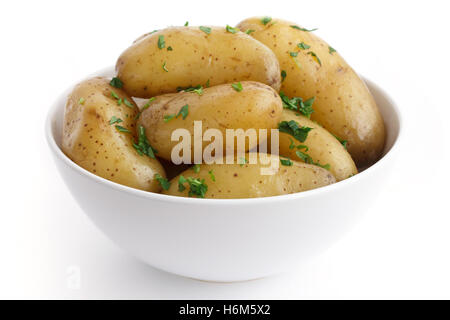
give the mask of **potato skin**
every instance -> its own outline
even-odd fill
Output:
[[[262,25],[261,18],[248,18],[237,25],[242,30],[251,29],[256,31],[250,35],[272,49],[279,61],[281,70],[285,70],[287,75],[281,86],[281,90],[290,97],[299,96],[305,99],[315,96],[313,120],[317,121],[332,133],[348,141],[348,150],[359,167],[363,167],[374,163],[381,155],[385,141],[385,132],[383,120],[372,96],[365,84],[354,71],[337,52],[330,53],[328,44],[312,33],[295,29],[290,26],[297,24],[278,19],[274,19],[266,25]],[[297,44],[303,42],[312,47],[306,50],[298,49]],[[297,58],[300,68],[296,63],[290,52],[299,52]],[[321,67],[311,54],[306,52],[314,52],[321,61]]]
[[[107,78],[97,77],[82,82],[76,86],[69,96],[66,104],[63,129],[62,150],[70,159],[85,169],[103,178],[131,187],[148,191],[157,192],[161,190],[159,183],[154,180],[154,175],[158,173],[165,178],[164,170],[158,160],[139,155],[132,145],[136,138],[135,129],[135,120],[138,110],[132,99],[122,90],[110,86]],[[123,120],[119,125],[130,130],[131,134],[120,132],[115,128],[116,123],[110,126],[109,122],[113,115]],[[123,101],[124,97],[134,105],[132,109],[123,103],[119,106],[116,99],[110,95],[113,90]],[[81,97],[85,102],[80,103]]]
[[[277,128],[282,112],[282,102],[276,91],[270,87],[261,83],[248,81],[242,83],[243,90],[239,92],[232,88],[231,84],[225,84],[203,89],[202,96],[192,92],[181,92],[168,100],[163,96],[157,97],[156,101],[165,101],[165,103],[156,103],[144,111],[138,121],[138,126],[143,125],[146,129],[146,133],[150,144],[158,150],[158,156],[170,161],[173,147],[180,142],[171,140],[172,131],[182,127],[190,131],[192,141],[194,133],[194,121],[202,121],[203,134],[207,129],[216,129],[221,130],[225,145],[226,129],[255,129],[258,134],[258,129],[267,129],[269,136],[271,128]],[[183,120],[181,116],[164,123],[164,116],[177,114],[184,105],[188,105],[189,115]],[[194,144],[192,143],[191,154],[194,155]],[[203,142],[203,148],[211,142]],[[247,145],[249,150],[255,145]]]
[[[289,121],[294,120],[301,126],[312,128],[308,135],[307,139],[303,143],[296,140],[290,135],[282,132],[279,133],[279,154],[292,160],[301,161],[295,152],[299,150],[307,154],[312,158],[314,162],[318,162],[323,165],[330,164],[330,171],[335,177],[338,182],[358,173],[356,166],[350,155],[340,142],[331,134],[325,129],[313,121],[302,115],[297,115],[293,111],[285,109],[282,115],[281,121]],[[309,149],[306,153],[305,149],[289,148],[291,144],[291,140],[294,141],[295,146],[300,145],[306,145]]]
[[[191,169],[184,171],[181,175],[185,178],[191,177],[194,178],[204,179],[208,187],[205,198],[224,199],[253,198],[274,196],[300,192],[317,188],[334,183],[335,179],[329,171],[316,166],[294,161],[292,166],[284,166],[280,164],[279,169],[272,175],[261,175],[260,167],[268,167],[258,160],[258,164],[212,164],[208,165],[204,164],[200,165],[200,170],[197,174]],[[171,184],[168,190],[162,193],[175,196],[188,197],[189,187],[185,182],[186,190],[179,192],[178,187],[179,175],[171,180]],[[275,155],[267,155],[276,161],[280,161],[279,157]],[[209,172],[214,175],[215,181],[213,181]],[[249,160],[248,153],[245,159]]]
[[[178,87],[187,87],[199,85],[204,85],[209,81],[210,86],[232,82],[249,80],[264,83],[279,91],[281,80],[278,60],[272,51],[264,45],[245,33],[241,32],[234,34],[227,32],[225,28],[211,27],[211,33],[208,35],[197,27],[170,27],[140,38],[120,56],[116,64],[116,69],[118,76],[124,83],[124,88],[126,92],[135,97],[146,98],[167,93],[176,92]],[[158,43],[159,36],[164,36],[165,45],[164,49],[159,49]],[[164,62],[168,73],[163,69]],[[171,51],[167,50],[170,45]]]

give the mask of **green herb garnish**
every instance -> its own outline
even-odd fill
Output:
[[[322,66],[321,60],[319,58],[314,52],[310,51],[311,52],[307,52],[307,54],[311,55],[316,62],[321,66]]]
[[[111,96],[117,100],[121,100],[119,96],[113,91],[111,91]]]
[[[208,187],[205,183],[204,179],[193,178],[189,177],[187,179],[182,176],[181,175],[178,181],[178,190],[181,192],[185,190],[186,188],[183,183],[188,183],[190,189],[188,194],[190,197],[193,196],[200,198],[204,198],[206,193],[208,189]]]
[[[246,163],[248,163],[248,160],[246,158],[242,157],[240,157],[238,161],[238,162],[242,168]]]
[[[138,143],[133,143],[133,147],[135,148],[139,155],[146,155],[150,157],[151,158],[155,159],[155,155],[158,151],[152,147],[149,142],[145,134],[145,129],[143,126],[139,126],[138,131]]]
[[[210,85],[210,79],[208,79],[205,85],[205,86],[207,89]]]
[[[310,130],[312,130],[312,128],[306,127],[304,126],[300,127],[298,123],[293,120],[289,120],[291,121],[284,121],[280,122],[278,127],[279,131],[290,135],[297,140],[303,143],[306,139]]]
[[[118,77],[114,77],[114,79],[113,77],[109,84],[113,87],[117,88],[121,88],[123,87],[123,83]]]
[[[131,133],[128,129],[123,127],[119,125],[115,125],[115,127],[119,132],[130,133]]]
[[[85,101],[86,100],[82,97],[81,97],[78,102],[78,104],[83,105],[84,105]]]
[[[199,164],[194,164],[194,167],[193,165],[192,169],[195,173],[199,173],[201,168]]]
[[[266,16],[262,18],[261,21],[263,24],[263,25],[267,25],[272,19],[271,17],[267,16]]]
[[[332,54],[335,52],[336,52],[336,50],[330,46],[328,47],[329,49],[329,53]]]
[[[243,90],[243,86],[242,86],[241,82],[236,82],[238,83],[234,83],[231,85],[234,90],[238,92],[241,92]]]
[[[167,49],[167,51],[173,51],[173,48],[170,46],[168,46]]]
[[[309,49],[310,47],[310,46],[303,42],[300,43],[299,44],[298,42],[297,47],[303,50]]]
[[[244,32],[249,35],[253,32],[255,32],[255,30],[249,29],[248,29]]]
[[[234,34],[240,31],[239,28],[234,28],[228,25],[226,25],[226,31],[231,33]]]
[[[164,122],[166,122],[166,123],[175,118],[178,118],[181,114],[183,121],[187,117],[189,112],[188,110],[189,106],[188,105],[184,105],[175,116],[174,114],[171,115],[165,115],[164,118]]]
[[[298,56],[298,52],[289,52],[290,56],[293,57],[297,57]]]
[[[112,116],[112,117],[109,122],[110,126],[111,125],[115,123],[119,123],[123,121],[121,119],[116,117],[117,116]]]
[[[163,70],[167,72],[169,72],[169,71],[166,67],[166,63],[165,60],[162,66]]]
[[[301,27],[295,25],[291,25],[290,27],[301,31],[308,32],[312,32],[318,30],[318,28],[310,29],[301,28]]]
[[[332,134],[343,146],[346,150],[347,149],[347,145],[348,141],[341,138],[333,134]]]
[[[159,49],[163,49],[165,46],[165,44],[164,35],[159,35],[158,40],[158,47]]]
[[[211,29],[210,27],[200,26],[199,29],[205,33],[209,35],[211,33]]]
[[[203,93],[203,87],[200,85],[195,86],[197,87],[190,87],[184,88],[178,87],[177,90],[178,91],[193,92],[199,94],[197,95],[202,95]],[[208,84],[209,86],[209,83]]]
[[[212,181],[215,182],[216,181],[215,176],[213,172],[213,170],[209,170],[211,171],[208,171],[208,173]]]
[[[124,97],[123,101],[126,106],[130,108],[134,108],[134,106],[130,101],[125,98]]]
[[[313,97],[305,101],[300,97],[295,97],[291,99],[287,96],[286,96],[281,90],[279,94],[282,100],[283,106],[283,107],[287,109],[302,113],[304,115],[309,118],[310,116],[314,111],[312,107],[315,97]]]
[[[323,165],[318,162],[314,162],[312,158],[307,154],[301,151],[296,151],[296,155],[307,164],[312,164],[323,168],[327,170],[328,170],[332,167],[328,164]]]
[[[163,188],[161,189],[168,190],[170,187],[170,181],[169,183],[168,179],[164,178],[160,175],[157,172],[154,176],[155,180],[157,180],[161,186]]]
[[[293,162],[288,158],[286,159],[280,159],[281,164],[285,166],[292,166],[293,164]]]
[[[187,20],[184,25],[186,28],[189,24],[189,22]]]
[[[281,73],[282,83],[284,81],[287,75],[286,71],[284,70],[282,70]]]

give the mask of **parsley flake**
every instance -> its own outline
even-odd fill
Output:
[[[158,43],[157,44],[159,49],[163,49],[165,46],[165,44],[164,35],[159,35],[158,39]]]
[[[262,18],[261,21],[263,24],[263,25],[267,25],[272,19],[271,17],[267,16],[266,16]]]
[[[249,29],[248,29],[244,32],[249,35],[253,32],[255,32],[255,30]]]
[[[292,166],[293,164],[293,162],[288,158],[286,159],[280,159],[281,164],[285,166]]]
[[[278,126],[279,131],[290,135],[297,140],[303,143],[306,139],[310,130],[312,130],[313,129],[308,127],[302,126],[300,127],[298,123],[293,120],[289,120],[291,121],[283,121],[279,123],[279,128]]]
[[[128,129],[123,127],[119,125],[115,125],[115,129],[116,127],[117,131],[127,133],[131,133]]]
[[[208,173],[212,181],[215,182],[216,181],[215,176],[213,172],[213,170],[209,170],[211,171],[208,171]]]
[[[228,25],[226,25],[226,31],[230,33],[234,34],[240,31],[239,28],[234,28]]]
[[[157,180],[161,186],[163,188],[161,189],[167,190],[169,189],[171,184],[170,183],[168,180],[157,173],[154,176],[155,180]]]
[[[112,117],[109,122],[110,126],[111,125],[115,123],[118,123],[123,122],[121,119],[116,117],[117,116],[112,116]]]
[[[279,95],[282,100],[283,106],[284,108],[298,112],[309,118],[310,116],[314,111],[312,107],[315,97],[313,97],[305,101],[300,97],[295,97],[291,99],[287,96],[281,91],[280,91]]]
[[[166,63],[165,60],[162,66],[162,67],[165,72],[169,72],[169,71],[166,67]]]
[[[234,83],[231,85],[234,90],[238,92],[241,92],[243,90],[243,86],[242,86],[241,82],[236,82],[238,83]]]
[[[301,31],[308,32],[312,32],[318,30],[318,28],[310,29],[301,28],[301,27],[295,25],[291,25],[290,27]]]
[[[332,54],[335,52],[337,52],[335,49],[330,46],[328,47],[329,49],[329,53]]]
[[[282,70],[281,73],[282,83],[284,81],[287,75],[286,71],[284,70]]]
[[[319,58],[314,52],[311,51],[307,53],[307,54],[311,55],[316,62],[321,66],[322,66],[321,60]]]
[[[194,164],[194,167],[193,165],[192,169],[195,173],[199,173],[201,168],[199,164]]]
[[[208,35],[210,34],[212,29],[210,27],[200,26],[199,29]]]
[[[303,42],[300,43],[299,44],[298,42],[297,47],[303,50],[309,49],[310,47],[310,46]]]
[[[126,106],[130,108],[134,108],[134,106],[130,101],[125,98],[124,97],[123,101]]]
[[[78,102],[78,104],[83,105],[84,105],[85,101],[86,100],[82,97],[81,97]]]
[[[143,126],[139,126],[138,131],[138,141],[137,143],[133,143],[133,147],[135,148],[139,155],[146,155],[150,157],[151,158],[155,159],[155,155],[158,151],[152,147],[149,142],[145,134],[145,129]]]
[[[123,82],[117,77],[113,77],[109,84],[113,87],[118,88],[119,88],[119,89],[123,87]]]

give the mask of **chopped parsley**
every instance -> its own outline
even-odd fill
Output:
[[[261,21],[263,25],[267,25],[272,19],[271,17],[267,16],[266,16],[262,18]]]
[[[297,57],[298,56],[298,52],[289,52],[290,56],[293,57]]]
[[[189,24],[189,22],[187,20],[184,25],[186,28]]]
[[[296,155],[307,164],[312,164],[323,168],[327,170],[328,170],[332,167],[328,164],[323,165],[318,162],[314,162],[312,158],[307,154],[301,151],[296,151]]]
[[[121,100],[117,94],[113,91],[111,89],[111,96],[117,100]]]
[[[109,84],[113,87],[118,88],[122,88],[123,86],[123,82],[117,77],[113,77]]]
[[[195,173],[199,173],[201,168],[199,164],[194,164],[194,167],[193,165],[192,169]]]
[[[145,129],[143,126],[139,126],[138,131],[138,143],[133,143],[133,147],[135,148],[139,155],[146,155],[150,157],[151,158],[155,159],[155,155],[158,151],[155,149],[150,145],[148,140],[145,134]]]
[[[240,31],[239,28],[234,28],[228,25],[226,25],[226,31],[231,33],[234,34]]]
[[[84,105],[85,101],[86,100],[82,97],[81,97],[78,102],[78,104],[83,105]]]
[[[309,118],[310,116],[314,111],[312,107],[315,97],[313,97],[305,101],[300,97],[295,97],[291,99],[287,96],[286,96],[281,90],[279,94],[282,101],[283,105],[284,108],[298,112]]]
[[[200,26],[199,29],[208,35],[211,33],[211,29],[210,27]]]
[[[129,133],[131,133],[128,129],[123,127],[119,125],[115,125],[116,130],[120,132]]]
[[[249,29],[248,29],[244,32],[249,35],[253,32],[255,32],[255,30]]]
[[[304,126],[300,127],[296,121],[292,120],[288,121],[283,121],[279,123],[279,131],[290,135],[297,140],[303,143],[306,139],[310,130],[312,130],[312,128],[306,127]]]
[[[169,189],[171,184],[170,183],[167,179],[162,177],[160,174],[157,173],[154,175],[155,181],[156,179],[164,190],[168,190]]]
[[[138,120],[140,116],[145,109],[149,108],[151,102],[155,100],[157,98],[153,97],[149,99],[149,100],[136,115],[135,118],[135,120]]]
[[[284,81],[287,75],[286,71],[284,70],[282,70],[281,73],[282,83]]]
[[[303,50],[309,49],[310,47],[310,46],[303,42],[300,43],[299,44],[298,42],[297,47]]]
[[[308,32],[312,32],[318,30],[317,28],[312,29],[308,29],[302,28],[298,26],[294,25],[291,25],[290,27],[301,31]]]
[[[311,51],[307,53],[307,54],[311,55],[316,62],[321,66],[322,66],[321,60],[319,58],[314,52]]]
[[[157,44],[159,49],[163,49],[165,46],[165,44],[164,35],[159,35],[158,39],[158,43]]]
[[[169,72],[169,71],[166,67],[166,63],[165,60],[162,66],[163,70],[167,72]]]
[[[347,145],[348,141],[341,138],[333,134],[332,134],[343,146],[346,150],[347,149]]]
[[[178,118],[181,114],[183,121],[188,116],[189,112],[188,110],[189,106],[187,104],[183,106],[175,116],[175,114],[169,115],[165,115],[164,118],[164,122],[166,122],[166,123],[175,118]]]
[[[111,125],[115,123],[118,123],[123,122],[122,119],[115,117],[117,116],[112,116],[112,117],[109,122],[110,126]]]
[[[183,175],[180,175],[178,182],[178,191],[181,192],[185,190],[187,188],[184,185],[187,181],[184,177]]]
[[[215,176],[213,172],[213,170],[209,170],[211,171],[208,171],[208,173],[212,181],[215,182],[216,181]]]
[[[205,85],[205,86],[207,89],[210,85],[210,79],[208,79]]]
[[[178,87],[177,90],[178,91],[193,92],[199,94],[197,95],[202,95],[203,93],[203,87],[202,85],[198,85],[194,87],[181,88],[183,87]],[[209,79],[207,83],[209,86]]]
[[[130,108],[134,108],[134,106],[130,101],[125,98],[124,97],[123,101],[126,106]]]
[[[241,82],[236,82],[238,83],[234,83],[231,85],[234,90],[238,92],[241,92],[243,90],[243,86],[242,86]]]
[[[285,166],[292,166],[293,164],[293,162],[288,158],[286,159],[280,159],[281,164]]]
[[[329,53],[332,54],[335,52],[336,52],[336,50],[330,46],[328,47],[329,49]]]
[[[204,198],[206,193],[209,187],[205,184],[205,180],[203,179],[188,177],[187,179],[182,176],[181,175],[178,181],[178,190],[181,192],[185,190],[186,188],[183,184],[188,183],[190,189],[188,193],[189,197],[194,196],[200,198]]]
[[[168,46],[167,49],[167,51],[173,51],[173,48],[170,46]]]
[[[242,157],[240,157],[238,161],[238,162],[242,168],[246,163],[247,165],[248,161],[246,158]]]

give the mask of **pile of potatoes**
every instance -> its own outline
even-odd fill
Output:
[[[368,167],[380,158],[385,142],[384,124],[375,102],[364,82],[334,49],[312,32],[294,23],[268,17],[257,17],[244,20],[235,27],[190,27],[171,27],[144,35],[123,52],[116,62],[116,78],[97,77],[83,81],[74,88],[66,103],[63,131],[62,148],[66,155],[83,168],[103,178],[137,189],[177,196],[208,198],[248,198],[272,196],[300,192],[331,184],[357,174],[357,168]],[[245,156],[235,160],[235,164],[173,164],[170,153],[178,142],[171,139],[172,132],[178,128],[185,128],[194,136],[194,121],[202,121],[202,130],[217,129],[225,135],[225,129],[279,129],[279,155],[269,153],[265,156],[281,164],[272,175],[261,175],[262,163],[250,164],[250,151],[263,141],[247,141]],[[209,143],[204,142],[201,148],[206,148]]]

